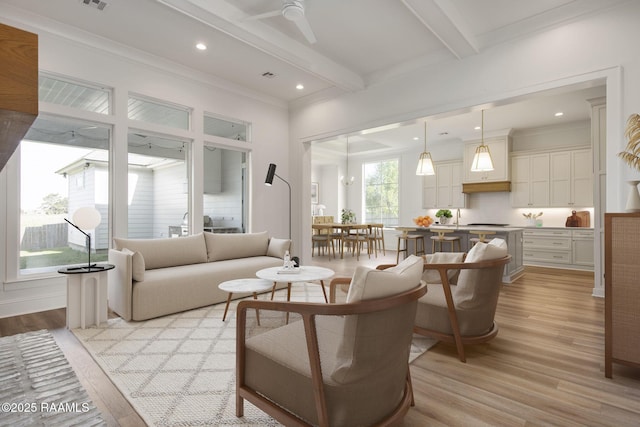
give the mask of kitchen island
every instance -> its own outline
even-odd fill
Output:
[[[435,224],[430,227],[408,226],[398,228],[408,229],[412,228],[411,234],[424,234],[425,238],[425,252],[428,254],[432,252],[431,236],[437,235],[438,229],[452,230],[446,236],[459,237],[461,250],[463,252],[468,252],[472,245],[470,239],[474,237],[478,237],[477,234],[471,234],[470,231],[475,231],[482,230],[496,232],[486,237],[487,242],[493,238],[501,238],[507,242],[509,254],[511,255],[511,261],[505,268],[503,276],[503,282],[507,283],[511,283],[524,273],[523,256],[523,228],[519,227],[487,225],[441,225]],[[415,248],[411,245],[408,249],[408,254],[415,254]]]

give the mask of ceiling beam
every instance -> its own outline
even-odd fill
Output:
[[[193,0],[157,0],[157,1],[236,39],[259,50],[328,82],[346,91],[358,91],[365,88],[365,83],[363,77],[351,70],[322,55],[305,45],[294,40],[259,20],[247,20],[248,15],[227,1]]]
[[[469,29],[467,24],[450,0],[402,0],[403,4],[419,19],[421,23],[431,31],[456,58],[461,59],[478,53],[477,41]]]

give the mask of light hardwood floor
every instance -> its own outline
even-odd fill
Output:
[[[640,426],[640,370],[614,364],[613,379],[604,378],[604,300],[590,296],[594,279],[588,273],[527,267],[527,273],[514,283],[504,286],[500,296],[496,317],[500,327],[499,335],[489,343],[466,347],[467,363],[458,361],[453,345],[440,343],[416,360],[411,366],[416,405],[407,415],[402,426],[514,426],[537,425],[572,426]],[[64,309],[0,320],[1,336],[45,328],[51,330],[89,393],[110,426],[135,426],[144,425],[139,417],[69,331],[64,328]],[[314,256],[309,264],[330,267],[340,276],[351,276],[356,264],[355,258],[348,255],[343,259],[330,260],[325,256]],[[395,252],[388,251],[386,257],[370,258],[361,256],[360,263],[372,266],[395,262]]]

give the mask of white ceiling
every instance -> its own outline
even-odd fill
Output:
[[[0,0],[0,3],[57,21],[76,31],[91,34],[85,40],[107,39],[136,50],[140,50],[228,81],[233,84],[285,102],[307,102],[318,96],[331,96],[364,89],[368,86],[420,68],[428,71],[444,61],[454,61],[480,53],[496,45],[535,34],[615,7],[630,0],[305,0],[306,16],[318,42],[310,45],[294,23],[279,15],[263,19],[246,19],[250,16],[280,9],[284,0],[106,0],[107,7],[100,11],[93,4],[85,5],[82,0]],[[527,128],[548,125],[557,122],[552,113],[559,109],[565,110],[564,121],[588,120],[589,111],[585,103],[585,96],[592,97],[593,92],[583,93],[568,91],[567,96],[541,96],[520,107],[504,111],[508,116],[500,117],[497,107],[485,113],[485,130],[505,128]],[[447,131],[452,138],[468,138],[469,126],[480,124],[478,109],[455,124],[453,119],[442,120],[442,130],[433,128],[433,141],[438,140],[439,133]],[[197,51],[194,46],[198,41],[208,44],[207,51]],[[405,140],[398,133],[388,137],[396,141]],[[265,72],[274,73],[274,78],[262,77]],[[294,89],[299,82],[305,86],[303,90]]]

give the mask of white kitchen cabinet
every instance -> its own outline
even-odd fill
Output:
[[[552,152],[550,155],[550,206],[555,207],[588,207],[593,206],[593,174],[592,155],[590,149],[577,150],[558,152]]]
[[[594,234],[593,230],[572,230],[572,264],[581,266],[594,267]]]
[[[509,155],[511,150],[511,138],[507,136],[497,138],[485,139],[484,142],[489,148],[495,170],[486,172],[472,172],[470,169],[476,149],[482,141],[465,142],[463,158],[464,162],[464,172],[463,183],[473,183],[496,182],[509,181],[511,177],[510,170],[510,159]]]
[[[466,207],[466,196],[462,191],[463,162],[439,162],[434,164],[435,175],[423,177],[423,208],[427,209],[454,208],[462,208]]]
[[[524,155],[512,156],[511,201],[512,207],[549,207],[549,181],[550,157],[548,153],[542,153],[540,154]]]
[[[593,229],[547,228],[528,228],[523,231],[523,259],[525,264],[538,266],[587,270],[593,270],[594,264],[593,259],[594,255],[593,234]]]
[[[222,190],[222,161],[221,148],[205,147],[203,151],[204,157],[203,161],[204,163],[204,169],[203,188],[205,194],[219,194]]]

